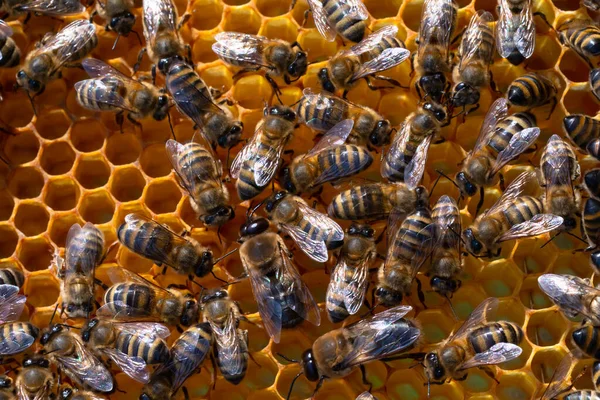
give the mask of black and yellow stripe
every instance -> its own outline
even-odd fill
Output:
[[[562,43],[568,46],[590,64],[592,59],[600,55],[600,29],[592,24],[584,25],[578,23],[566,28],[560,32],[559,37]]]
[[[200,77],[190,65],[181,62],[173,65],[169,70],[169,72],[166,78],[169,90],[176,99],[186,99],[186,102],[193,102],[196,109],[204,109],[207,101],[212,98],[208,87]],[[199,92],[202,96],[198,96]]]
[[[327,151],[319,152],[316,157],[317,164],[320,172],[334,168],[337,172],[335,176],[325,182],[351,176],[364,170],[370,166],[373,159],[368,150],[364,147],[353,145],[342,145],[330,148]],[[306,160],[310,164],[312,160]]]
[[[22,347],[19,345],[25,342],[23,341],[29,341],[31,337],[37,339],[39,333],[39,329],[31,323],[25,322],[11,322],[0,325],[0,343],[15,343],[8,347],[7,353],[0,353],[0,356],[9,355],[14,354],[9,350],[12,348]]]
[[[511,115],[498,122],[495,127],[494,132],[486,146],[489,151],[495,156],[501,151],[505,149],[514,135],[525,129],[535,127],[537,123],[536,118],[533,114],[526,112],[520,112]]]
[[[239,384],[245,376],[247,368],[249,356],[247,344],[247,332],[237,328],[237,338],[239,342],[239,353],[235,356],[242,360],[240,360],[241,367],[239,371],[232,368],[231,361],[227,359],[223,360],[220,351],[215,351],[215,357],[217,365],[223,377],[229,382],[235,385]]]
[[[500,211],[509,227],[511,227],[517,224],[530,220],[535,215],[543,213],[543,205],[542,201],[532,196],[520,196],[509,203]]]
[[[572,333],[573,341],[581,351],[591,357],[598,359],[600,358],[600,327],[588,324],[576,330]]]
[[[468,340],[475,353],[482,353],[488,350],[497,343],[511,343],[517,345],[521,343],[524,335],[522,329],[517,325],[513,323],[505,321],[501,321],[499,322],[491,322],[484,325],[471,331],[468,336]]]
[[[65,260],[67,269],[87,274],[91,274],[94,269],[102,260],[104,256],[104,238],[102,232],[94,226],[85,225],[78,234],[72,237],[65,250]],[[86,265],[88,261],[92,261],[92,265]]]
[[[132,357],[139,357],[145,361],[147,365],[158,364],[168,361],[170,357],[170,353],[168,348],[163,340],[159,338],[152,338],[148,336],[133,334],[126,332],[119,332],[116,340],[114,344],[115,349]]]
[[[121,98],[126,94],[126,89],[121,81],[108,76],[97,79],[90,79],[79,82],[77,86],[76,95],[78,102],[85,108],[96,111],[119,111],[122,109],[110,103],[118,103]],[[102,85],[98,85],[98,81],[102,81]]]
[[[461,222],[460,212],[456,202],[451,198],[447,196],[442,196],[435,204],[432,210],[432,219],[434,223],[439,226],[443,225],[445,226],[448,224],[441,222],[453,220],[453,224],[449,224],[449,233],[441,240],[436,242],[438,246],[443,249],[454,249],[457,243],[460,239],[461,225],[460,220]]]
[[[296,111],[299,119],[314,129],[320,131],[327,131],[340,122],[348,117],[349,109],[349,104],[337,97],[322,93],[317,96],[312,96],[309,98],[303,97],[299,103]]]
[[[113,314],[117,314],[120,310],[112,303],[120,302],[138,311],[135,315],[128,314],[133,317],[150,316],[155,306],[155,295],[153,290],[149,287],[144,285],[133,283],[120,283],[110,287],[105,293],[104,298],[105,303]]]
[[[537,107],[548,103],[555,97],[557,90],[556,88],[550,80],[536,73],[529,73],[514,80],[509,87],[508,90],[507,98],[510,103],[516,106],[525,107]]]
[[[259,195],[268,185],[260,186],[256,184],[255,177],[255,162],[261,158],[266,157],[272,147],[268,141],[262,141],[259,145],[257,150],[251,159],[244,162],[240,170],[236,185],[238,195],[242,201],[251,199]]]
[[[392,206],[383,189],[384,184],[368,184],[354,187],[348,190],[343,191],[334,197],[328,209],[329,215],[335,218],[351,220],[360,219],[380,219],[388,216],[392,208]]]
[[[118,229],[117,234],[120,242],[132,251],[154,261],[157,265],[161,265],[164,261],[165,255],[171,252],[174,246],[171,233],[159,224],[152,221],[136,220],[123,223]]]
[[[196,369],[203,361],[205,357],[209,354],[213,341],[212,331],[208,322],[194,324],[181,334],[171,347],[171,356],[173,360],[179,360],[173,363],[174,375],[179,375],[178,371],[189,371],[189,374],[193,373]]]
[[[385,50],[389,48],[406,48],[405,43],[401,40],[395,37],[385,36],[371,49],[363,53],[359,56],[362,63],[372,60],[379,56]]]
[[[583,216],[582,221],[586,235],[587,235],[588,239],[595,244],[600,236],[600,202],[592,198],[586,199],[586,202],[583,211]]]
[[[567,134],[575,144],[583,150],[586,150],[589,144],[594,140],[600,138],[600,121],[586,115],[581,115],[573,114],[575,115],[570,115],[564,118],[563,123],[565,130]]]
[[[20,64],[21,54],[20,50],[12,38],[4,34],[0,34],[0,67],[5,68],[11,68]]]
[[[543,175],[542,181],[546,184],[548,177],[553,175],[554,168],[553,165],[558,165],[560,164],[568,166],[571,180],[575,179],[577,176],[578,162],[575,154],[571,146],[561,139],[557,138],[551,137],[547,144],[547,145],[542,154],[540,161],[540,169]],[[562,185],[566,183],[555,179],[553,182],[547,182],[551,184]],[[547,151],[550,147],[553,151]]]
[[[322,0],[322,5],[330,25],[334,26],[337,33],[343,38],[355,42],[360,42],[364,37],[366,29],[366,21],[353,18],[349,16],[350,12],[350,5],[346,3],[341,3],[337,0]]]
[[[388,256],[393,258],[410,262],[415,258],[423,258],[427,249],[423,244],[430,240],[432,244],[435,231],[432,218],[429,209],[422,207],[417,209],[414,213],[408,215],[401,225],[399,230],[396,235],[392,247],[392,253]]]
[[[596,168],[588,171],[584,176],[584,181],[585,187],[589,194],[597,199],[600,199],[600,169]]]
[[[23,272],[14,268],[0,268],[0,284],[6,284],[13,285],[19,287],[19,288],[23,286],[25,278]]]

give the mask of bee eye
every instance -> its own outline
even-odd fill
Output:
[[[26,77],[27,76],[24,70],[20,70],[17,74],[17,78],[22,79]]]
[[[36,80],[32,79],[30,79],[28,83],[29,87],[33,92],[37,92],[40,90],[41,86],[40,82]]]
[[[113,17],[110,22],[110,27],[114,29],[117,25],[119,22],[119,18],[117,17]]]

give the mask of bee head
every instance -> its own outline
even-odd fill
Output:
[[[469,250],[472,254],[477,256],[481,254],[483,250],[483,246],[481,242],[477,239],[476,238],[471,228],[467,228],[469,229],[464,230],[463,234],[464,236],[466,245]]]
[[[232,206],[227,205],[223,205],[214,210],[211,214],[206,215],[201,218],[202,222],[203,222],[207,225],[213,226],[218,225],[218,226],[222,225],[235,217],[235,212]]]
[[[282,169],[282,184],[286,191],[290,192],[291,193],[296,193],[296,188],[293,182],[292,181],[290,173],[290,167],[286,167]]]
[[[169,108],[169,99],[167,95],[166,94],[162,94],[158,96],[156,106],[155,113],[154,111],[153,118],[158,121],[164,120],[163,119],[167,116]]]
[[[444,296],[450,296],[459,289],[461,285],[461,281],[453,279],[445,278],[437,276],[433,276],[430,281],[430,285],[435,292],[439,293]]]
[[[391,128],[391,123],[387,120],[381,120],[377,122],[376,126],[369,136],[369,140],[373,146],[382,146],[388,143],[390,138]]]
[[[192,299],[190,299],[185,302],[183,311],[182,315],[180,319],[181,325],[185,326],[189,326],[196,322],[198,318],[198,302]]]
[[[351,235],[360,235],[366,238],[373,238],[374,236],[374,229],[367,225],[356,224],[352,223],[348,229],[348,234]]]
[[[439,360],[437,353],[431,352],[426,355],[424,360],[425,368],[426,373],[428,380],[438,382],[444,379],[445,375],[445,371]]]
[[[461,193],[467,196],[471,197],[475,195],[477,191],[477,186],[472,183],[468,178],[464,172],[459,172],[456,176],[456,182],[460,189]]]
[[[293,60],[288,64],[287,69],[287,73],[292,77],[297,78],[303,76],[306,72],[308,63],[307,60],[307,55],[305,51],[298,50],[295,54]]]
[[[135,21],[135,17],[130,11],[126,11],[111,18],[109,25],[110,30],[114,31],[121,35],[127,36],[133,28]]]
[[[243,123],[240,121],[234,121],[230,127],[226,131],[223,135],[220,135],[217,141],[218,145],[223,148],[229,148],[235,146],[240,140],[242,134],[243,128]]]
[[[288,196],[288,192],[284,191],[279,191],[274,195],[272,196],[267,200],[265,208],[268,213],[272,212],[277,205],[286,197]]]
[[[170,68],[174,63],[181,62],[185,62],[184,58],[181,56],[177,54],[178,55],[174,55],[160,59],[158,63],[158,67],[159,71],[166,75]]]
[[[458,107],[469,105],[477,104],[480,98],[480,94],[478,90],[474,88],[466,82],[461,82],[455,86],[454,91],[452,98],[452,102],[453,106]]]
[[[270,225],[269,221],[264,218],[260,218],[248,221],[241,226],[240,231],[240,238],[243,238],[257,235],[267,231],[269,229]]]
[[[296,114],[294,110],[287,106],[281,105],[277,105],[264,109],[264,115],[279,116],[288,121],[293,122],[296,120]]]
[[[0,376],[0,389],[7,389],[11,387],[13,382],[11,378],[6,376]]]
[[[591,254],[590,259],[591,266],[593,267],[594,271],[598,272],[596,273],[600,272],[600,251],[596,251]]]
[[[442,73],[437,73],[433,74],[424,76],[419,79],[419,85],[427,95],[429,95],[433,99],[438,102],[442,99],[444,92],[446,84],[446,76]]]
[[[90,339],[91,331],[98,325],[99,321],[98,319],[91,319],[84,324],[81,330],[81,336],[84,342],[88,342]]]
[[[213,255],[211,251],[206,250],[202,252],[199,262],[195,265],[194,272],[196,276],[201,277],[205,275],[212,270],[214,264],[213,259]]]
[[[29,357],[31,358],[26,358],[23,362],[23,367],[31,367],[35,366],[43,368],[49,368],[49,360],[43,357]]]
[[[319,380],[320,375],[311,349],[307,349],[302,355],[302,364],[305,375],[307,379],[311,381],[315,381]]]
[[[22,87],[31,93],[36,94],[40,94],[44,91],[45,87],[40,81],[29,77],[25,70],[21,70],[17,72],[16,78],[18,86]]]
[[[403,297],[402,293],[393,290],[389,288],[383,287],[379,287],[375,292],[375,296],[378,302],[379,303],[385,306],[389,306],[390,307],[398,305],[402,302]]]
[[[69,399],[73,394],[73,389],[69,387],[67,387],[60,390],[59,397],[61,399]]]
[[[436,119],[441,122],[445,120],[447,116],[446,112],[442,106],[436,103],[431,102],[427,102],[423,105],[423,109],[428,111],[433,114]]]
[[[52,325],[50,329],[44,333],[40,339],[40,343],[43,345],[47,344],[52,338],[63,330],[63,327],[60,325],[54,324],[56,325]]]
[[[327,68],[323,68],[318,72],[317,76],[320,82],[323,89],[328,92],[333,93],[335,92],[335,87],[333,83],[330,78],[328,69]]]

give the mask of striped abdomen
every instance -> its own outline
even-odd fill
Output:
[[[600,393],[596,391],[590,390],[579,390],[567,394],[563,396],[559,396],[558,399],[565,400],[600,400]]]
[[[343,145],[330,148],[317,154],[316,160],[320,173],[329,170],[336,170],[335,175],[321,182],[323,183],[333,181],[340,178],[345,178],[357,174],[366,169],[371,165],[373,159],[368,150],[364,147],[353,145]]]
[[[495,36],[494,31],[490,23],[483,23],[483,20],[482,23],[478,24],[479,30],[479,34],[481,38],[480,46],[476,50],[476,56],[472,59],[478,59],[482,61],[486,64],[492,62],[493,60],[495,48]]]
[[[117,233],[120,242],[132,251],[149,259],[160,265],[164,262],[167,256],[175,247],[171,233],[160,225],[154,222],[137,219],[136,220],[125,222],[119,228]]]
[[[592,372],[592,381],[596,390],[600,390],[600,361],[596,361],[593,363]]]
[[[78,51],[73,52],[68,58],[66,62],[75,62],[85,57],[92,52],[93,49],[97,46],[98,42],[98,37],[94,30],[94,33],[91,35],[89,35],[89,39],[85,42],[84,46],[79,46],[73,45]],[[84,38],[88,39],[88,35],[82,33],[81,36],[76,36],[71,40],[76,41],[78,37]],[[59,50],[57,48],[55,51]]]
[[[234,66],[243,67],[255,67],[259,64],[268,65],[267,61],[264,58],[264,53],[265,49],[260,45],[261,49],[257,52],[263,56],[263,62],[259,63],[244,61],[245,57],[240,57],[239,52],[239,48],[229,48],[217,42],[219,49],[218,57],[226,63]],[[249,43],[248,46],[256,47],[256,43]],[[248,43],[248,42],[240,38],[240,42]]]
[[[595,326],[588,324],[576,330],[572,334],[573,341],[579,349],[589,356],[593,358],[600,359],[600,327]]]
[[[546,78],[536,73],[529,73],[514,80],[508,88],[507,98],[509,102],[516,106],[527,107],[534,107],[546,104],[556,95],[556,89],[552,82]]]
[[[565,169],[569,171],[570,180],[572,181],[578,178],[579,172],[578,164],[576,156],[570,145],[568,144],[557,136],[552,136],[543,151],[540,162],[542,177],[542,182],[545,184],[549,183],[559,185],[568,183],[558,175],[560,174],[553,174],[555,169],[552,165],[563,165]],[[546,180],[550,177],[554,177],[553,181],[549,182]]]
[[[196,324],[190,327],[180,335],[178,339],[171,345],[171,357],[175,361],[172,368],[175,376],[179,375],[181,371],[187,371],[188,376],[192,374],[202,363],[211,350],[212,343],[213,339],[212,335],[212,331],[208,322]],[[183,376],[181,379],[185,379]]]
[[[287,276],[280,277],[279,269],[286,268],[282,264],[278,268],[265,276],[271,282],[270,289],[271,296],[280,306],[282,310],[281,314],[282,328],[292,328],[300,324],[303,320],[302,314],[304,310],[304,304],[296,295],[297,287],[297,283],[287,278]],[[280,257],[277,262],[283,263],[283,261]],[[291,290],[292,287],[296,287],[296,289]]]
[[[505,321],[498,322],[491,322],[484,325],[471,331],[468,336],[469,342],[475,353],[482,353],[490,349],[494,345],[498,343],[511,343],[517,345],[521,343],[524,335],[521,327],[513,323]]]
[[[321,94],[318,96],[303,97],[298,106],[297,111],[298,119],[311,128],[318,131],[327,131],[340,122],[348,116],[349,107],[347,103],[335,97]],[[329,106],[331,102],[334,106]]]
[[[326,310],[331,321],[335,323],[343,321],[350,315],[349,311],[346,307],[344,295],[346,289],[350,286],[356,286],[359,284],[355,280],[358,268],[369,268],[366,264],[349,260],[347,256],[342,253],[341,257],[345,257],[345,263],[338,263],[334,268],[343,268],[343,279],[339,281],[335,280],[333,276],[337,276],[337,271],[332,273],[332,279],[330,280],[326,294]],[[355,238],[351,238],[348,240],[356,240]]]
[[[411,214],[403,221],[399,230],[396,235],[392,246],[393,250],[390,256],[395,259],[410,261],[414,258],[422,258],[429,249],[423,243],[432,242],[435,231],[430,211],[426,208],[420,208]]]
[[[239,384],[245,376],[247,368],[249,355],[247,344],[247,332],[237,328],[236,334],[239,345],[238,351],[234,353],[222,348],[216,343],[217,350],[215,356],[217,365],[223,376],[227,381],[235,385]],[[240,366],[238,367],[232,360],[236,359],[239,360]]]
[[[517,224],[530,220],[534,216],[543,212],[543,205],[542,201],[532,196],[520,196],[509,203],[504,209],[500,211],[505,220],[505,222],[509,228]]]
[[[117,314],[121,309],[121,307],[118,308],[113,304],[118,302],[126,304],[127,306],[138,311],[133,316],[134,317],[150,316],[155,306],[155,298],[154,291],[148,286],[132,283],[120,283],[110,287],[105,293],[104,298],[104,302],[113,314]]]
[[[88,79],[76,83],[76,97],[79,104],[85,108],[96,111],[119,111],[120,108],[111,104],[118,104],[123,101],[119,99],[125,97],[127,90],[123,83],[110,77],[103,77],[99,79]],[[98,81],[103,83],[99,86]]]
[[[335,27],[336,32],[343,38],[355,42],[360,42],[364,36],[366,28],[366,24],[364,20],[353,18],[348,15],[352,13],[351,6],[345,2],[340,2],[337,0],[321,0],[329,24]]]
[[[268,184],[261,186],[258,185],[255,180],[255,163],[259,157],[266,157],[271,147],[268,143],[262,142],[259,146],[257,151],[254,157],[244,162],[240,170],[236,185],[237,192],[241,200],[245,201],[253,198],[260,194]]]
[[[31,323],[25,322],[11,322],[0,325],[0,343],[12,343],[11,346],[6,346],[5,350],[0,352],[0,356],[16,354],[25,350],[28,343],[29,347],[37,338],[39,333],[39,329]]]
[[[328,209],[329,215],[335,218],[352,220],[359,219],[379,219],[386,218],[392,208],[390,201],[382,188],[384,184],[368,184],[353,187],[352,189],[346,190],[334,197]]]
[[[84,273],[91,273],[96,266],[100,263],[104,256],[104,237],[101,231],[91,224],[86,224],[79,232],[70,239],[66,246],[65,253],[65,261],[67,270],[80,271]]]
[[[563,36],[569,46],[577,53],[589,62],[589,59],[600,55],[600,29],[592,25],[580,26],[561,32],[561,36]]]
[[[454,200],[445,194],[437,201],[432,210],[432,219],[436,226],[447,230],[445,237],[441,241],[437,242],[438,246],[444,249],[454,248],[460,239],[461,225],[461,220],[459,208]]]
[[[24,273],[19,270],[12,268],[0,268],[0,284],[7,284],[16,286],[20,288],[24,282]]]
[[[0,34],[0,67],[5,68],[10,68],[19,65],[20,61],[21,54],[20,50],[12,38],[3,34]]]
[[[592,198],[586,200],[583,212],[583,224],[584,230],[589,241],[594,244],[598,243],[598,239],[600,238],[600,202]]]
[[[169,90],[176,101],[183,100],[188,103],[193,103],[193,108],[203,109],[208,100],[212,98],[208,88],[200,77],[191,66],[186,63],[177,63],[170,69],[166,79]],[[198,96],[199,92],[204,96]],[[188,107],[192,108],[189,104]]]
[[[533,114],[526,112],[520,112],[509,116],[498,122],[495,128],[494,133],[490,139],[486,147],[495,157],[498,153],[506,148],[509,142],[514,135],[522,130],[536,126],[536,119]]]
[[[600,100],[600,68],[595,68],[597,69],[593,69],[590,73],[590,86],[592,90],[592,92],[596,97],[596,98]]]
[[[132,357],[140,357],[148,364],[158,364],[168,361],[170,356],[169,350],[165,342],[159,338],[150,338],[152,337],[123,332],[119,332],[117,339],[114,345],[116,349]]]
[[[364,53],[360,54],[360,59],[362,63],[372,60],[379,56],[383,51],[389,48],[406,48],[405,43],[401,40],[395,37],[386,36],[382,38],[380,42],[368,51]]]
[[[182,153],[178,163],[185,167],[180,168],[180,172],[186,175],[185,177],[189,182],[193,182],[196,192],[192,195],[197,195],[205,189],[207,181],[211,181],[208,186],[213,186],[212,182],[220,180],[219,168],[214,158],[211,153],[198,143],[191,142],[182,146],[186,148]]]
[[[575,144],[583,150],[585,151],[590,143],[596,139],[600,138],[600,123],[595,119],[586,115],[570,115],[564,118],[563,123],[565,129],[568,135]]]

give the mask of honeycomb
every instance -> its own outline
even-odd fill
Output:
[[[178,231],[190,230],[193,237],[214,250],[216,256],[236,247],[235,241],[248,205],[237,200],[233,181],[227,184],[236,207],[236,218],[222,228],[220,241],[215,230],[208,230],[196,219],[187,196],[177,184],[163,145],[171,134],[167,121],[144,120],[141,129],[126,122],[122,134],[111,113],[93,113],[77,105],[73,83],[88,77],[80,69],[65,69],[62,78],[51,82],[43,95],[35,99],[38,112],[34,115],[25,92],[11,90],[17,68],[0,70],[4,99],[0,109],[0,122],[14,134],[2,136],[2,155],[11,165],[0,164],[0,266],[19,268],[27,275],[23,290],[29,304],[23,317],[42,327],[47,325],[59,297],[59,282],[49,268],[55,247],[63,247],[70,225],[89,221],[102,229],[108,244],[116,241],[116,229],[130,212],[141,212]],[[572,251],[585,246],[572,237],[561,235],[539,251],[549,236],[504,243],[500,259],[486,260],[465,257],[463,284],[451,300],[458,319],[463,320],[482,300],[490,296],[500,298],[498,317],[521,324],[526,334],[521,357],[497,368],[497,383],[480,370],[470,370],[467,380],[431,387],[431,399],[459,399],[498,400],[538,398],[560,360],[569,352],[568,333],[575,322],[567,320],[538,288],[537,276],[549,272],[591,277],[587,253]],[[306,87],[317,88],[316,71],[344,44],[324,41],[315,28],[311,17],[302,28],[306,1],[300,0],[293,11],[289,12],[290,0],[175,0],[180,15],[192,14],[180,33],[191,46],[196,69],[208,85],[219,89],[233,100],[244,129],[243,138],[251,138],[265,102],[273,102],[271,87],[261,73],[247,74],[234,83],[232,70],[219,61],[211,49],[215,33],[222,31],[236,31],[299,42],[308,53],[311,64],[305,77],[291,86],[282,87],[282,99],[287,105],[297,101]],[[324,268],[295,249],[295,261],[321,308],[321,327],[306,324],[283,334],[280,344],[272,343],[264,330],[242,321],[242,328],[249,330],[249,348],[256,362],[250,361],[245,379],[235,387],[218,375],[213,388],[210,363],[185,383],[192,399],[283,399],[301,366],[284,361],[277,353],[296,359],[318,336],[336,327],[327,320],[323,305],[329,276]],[[522,155],[519,163],[504,170],[508,181],[539,164],[542,146],[554,132],[565,138],[561,121],[566,114],[581,113],[595,116],[600,105],[589,91],[587,66],[574,52],[561,46],[555,33],[536,16],[537,32],[535,54],[520,67],[498,57],[491,68],[499,90],[505,91],[512,80],[528,71],[548,71],[561,82],[559,106],[547,121],[548,106],[534,110],[542,132],[535,152]],[[431,188],[439,169],[452,176],[475,141],[483,116],[493,100],[491,89],[482,92],[481,107],[465,119],[457,118],[441,132],[446,141],[431,146],[423,184]],[[423,368],[405,360],[366,364],[367,377],[373,384],[373,393],[379,400],[407,400],[427,398]],[[413,52],[423,0],[365,0],[372,31],[386,24],[398,25],[400,37]],[[405,300],[418,311],[415,317],[423,328],[424,348],[434,347],[461,323],[452,314],[447,301],[430,290],[427,279],[423,279],[427,310],[412,298]],[[397,126],[417,107],[418,99],[413,88],[371,91],[362,80],[349,94],[349,99],[377,110]],[[103,22],[96,19],[99,43],[92,54],[131,74],[141,46],[134,34],[121,38],[113,51],[114,33],[104,31]],[[97,270],[97,277],[110,285],[106,271],[116,263],[153,279],[162,286],[185,282],[185,278],[169,271],[165,276],[153,264],[122,247]],[[10,21],[17,44],[25,54],[47,31],[56,31],[62,23],[49,17],[33,16],[26,26],[21,21]],[[358,370],[343,380],[327,380],[316,397],[320,399],[352,399],[365,390]],[[554,26],[569,16],[587,14],[577,0],[533,0],[533,11],[543,13]],[[460,0],[457,32],[461,32],[477,9],[495,13],[495,0]],[[257,308],[247,279],[227,289],[253,321],[258,319]],[[119,389],[110,399],[136,399],[142,386],[115,370]],[[176,139],[183,143],[193,137],[193,124],[172,108],[171,113]],[[214,269],[222,280],[239,276],[242,270],[238,255],[232,255]],[[288,147],[299,153],[312,147],[313,132],[301,126]],[[383,73],[412,88],[409,62]],[[432,205],[443,193],[458,198],[458,190],[446,179],[440,181],[431,197]],[[315,386],[302,377],[295,384],[292,399],[309,397]],[[478,198],[461,202],[464,227],[472,221]],[[499,187],[486,189],[484,210],[501,195]],[[597,160],[578,152],[583,172],[597,166]],[[380,179],[378,161],[365,174],[366,178]],[[323,192],[323,211],[335,193],[330,187]],[[221,283],[209,275],[198,282],[214,288]],[[588,373],[574,387],[592,388]],[[142,33],[141,10],[137,9],[136,31]],[[140,70],[149,72],[150,62],[145,56]],[[85,14],[66,18],[65,23],[77,18],[88,18]],[[576,371],[591,362],[579,361]],[[227,157],[226,151],[218,150],[222,161]],[[381,232],[385,223],[377,223],[377,232]],[[230,160],[242,146],[232,149]]]

